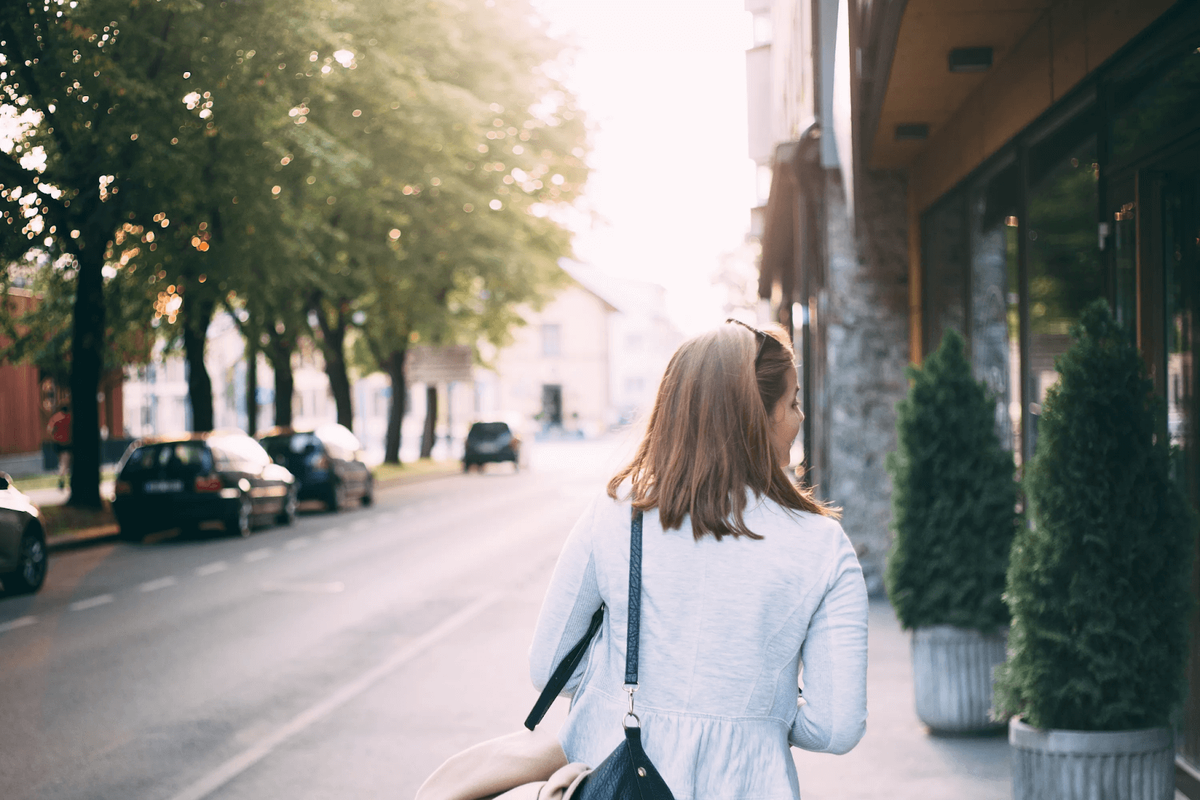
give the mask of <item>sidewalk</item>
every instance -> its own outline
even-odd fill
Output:
[[[835,756],[794,750],[803,800],[1008,800],[1012,797],[1007,731],[977,736],[932,736],[916,717],[908,633],[901,630],[892,609],[885,599],[872,600],[869,619],[868,716],[867,732],[857,747],[847,755]]]

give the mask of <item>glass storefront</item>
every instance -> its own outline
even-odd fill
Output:
[[[923,226],[936,233],[929,247],[923,250],[924,304],[927,310],[923,340],[926,352],[931,352],[939,346],[945,329],[952,328],[966,335],[966,300],[968,275],[964,268],[968,246],[962,198],[956,194],[945,199],[926,214]]]
[[[953,327],[966,336],[976,374],[996,395],[996,428],[1022,464],[1036,448],[1037,420],[1048,389],[1058,380],[1054,360],[1071,345],[1070,331],[1088,302],[1106,297],[1142,352],[1156,390],[1166,401],[1161,433],[1170,444],[1174,476],[1200,509],[1200,379],[1194,354],[1200,338],[1200,7],[1186,9],[1100,71],[921,216],[923,282],[922,339],[926,354],[936,347],[943,329]],[[1188,696],[1178,718],[1177,741],[1181,779],[1191,795],[1200,797],[1200,617],[1194,617]],[[1200,577],[1193,591],[1200,598]]]
[[[970,335],[972,362],[976,375],[987,384],[996,400],[996,428],[999,439],[1019,457],[1022,425],[1019,366],[1019,295],[1018,243],[1019,177],[1015,160],[1010,160],[980,179],[968,193],[969,247],[971,295]]]
[[[1036,452],[1037,424],[1048,389],[1058,380],[1054,360],[1070,347],[1070,332],[1088,303],[1106,295],[1106,270],[1102,260],[1097,230],[1098,196],[1098,168],[1095,137],[1092,116],[1085,112],[1028,150],[1029,180],[1027,191],[1027,223],[1022,227],[1027,241],[1028,284],[1027,293],[1030,344],[1027,369],[1029,437],[1027,454]]]

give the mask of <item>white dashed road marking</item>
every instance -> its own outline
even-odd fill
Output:
[[[300,538],[293,539],[287,542],[284,549],[293,550],[301,549],[308,546],[309,540],[305,537],[298,537]]]
[[[202,577],[214,574],[228,569],[228,564],[224,561],[218,561],[196,568],[195,575]]]
[[[0,633],[34,624],[38,620],[33,616],[24,616],[6,623],[0,623]]]
[[[104,594],[72,603],[69,607],[71,611],[79,611],[110,603],[115,599],[112,594]]]
[[[337,538],[342,534],[341,530],[335,528],[322,532],[319,537],[323,541],[329,541]]]
[[[176,585],[177,581],[173,576],[167,576],[162,578],[146,582],[139,586],[140,591],[145,592],[150,592]]]
[[[244,560],[248,562],[252,562],[264,559],[271,555],[271,550],[268,548],[262,548],[245,554]]]

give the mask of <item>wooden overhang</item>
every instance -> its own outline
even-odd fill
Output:
[[[868,96],[864,97],[863,141],[867,154],[866,164],[873,169],[907,168],[997,66],[1002,63],[1055,3],[1043,0],[895,0],[878,4],[868,31],[863,76]],[[975,71],[950,71],[950,52],[967,48],[990,48],[992,68]],[[925,126],[926,136],[919,139],[921,126]]]

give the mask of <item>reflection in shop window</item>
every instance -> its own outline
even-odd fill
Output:
[[[971,192],[969,203],[971,266],[971,356],[976,377],[985,382],[996,400],[995,422],[998,438],[1005,447],[1013,451],[1017,464],[1021,461],[1020,439],[1021,421],[1019,387],[1020,362],[1019,341],[1018,222],[1016,214],[1019,201],[1019,175],[1014,161],[983,182]]]
[[[966,302],[968,271],[968,238],[963,194],[956,192],[941,201],[923,216],[921,225],[923,314],[923,354],[928,355],[938,348],[946,329],[954,329],[969,340],[971,334],[966,325]]]
[[[1098,169],[1094,135],[1080,136],[1080,132],[1095,130],[1091,114],[1083,114],[1044,140],[1030,151],[1030,187],[1028,199],[1027,249],[1029,284],[1030,360],[1026,373],[1029,377],[1030,455],[1036,450],[1037,420],[1049,388],[1057,380],[1054,360],[1071,346],[1070,331],[1089,301],[1106,296],[1106,273],[1097,235]]]
[[[1183,130],[1195,127],[1200,111],[1200,49],[1196,46],[1199,42],[1193,41],[1177,48],[1157,61],[1148,60],[1135,69],[1120,76],[1113,86],[1113,105],[1116,111],[1112,123],[1112,151],[1114,159],[1124,159],[1163,144]]]
[[[1200,302],[1200,278],[1197,274],[1200,251],[1200,177],[1193,173],[1181,173],[1164,183],[1162,202],[1163,216],[1166,317],[1166,357],[1167,427],[1174,475],[1195,503],[1196,498],[1198,452],[1194,419],[1196,394],[1196,379],[1194,349],[1198,319],[1197,306]]]

